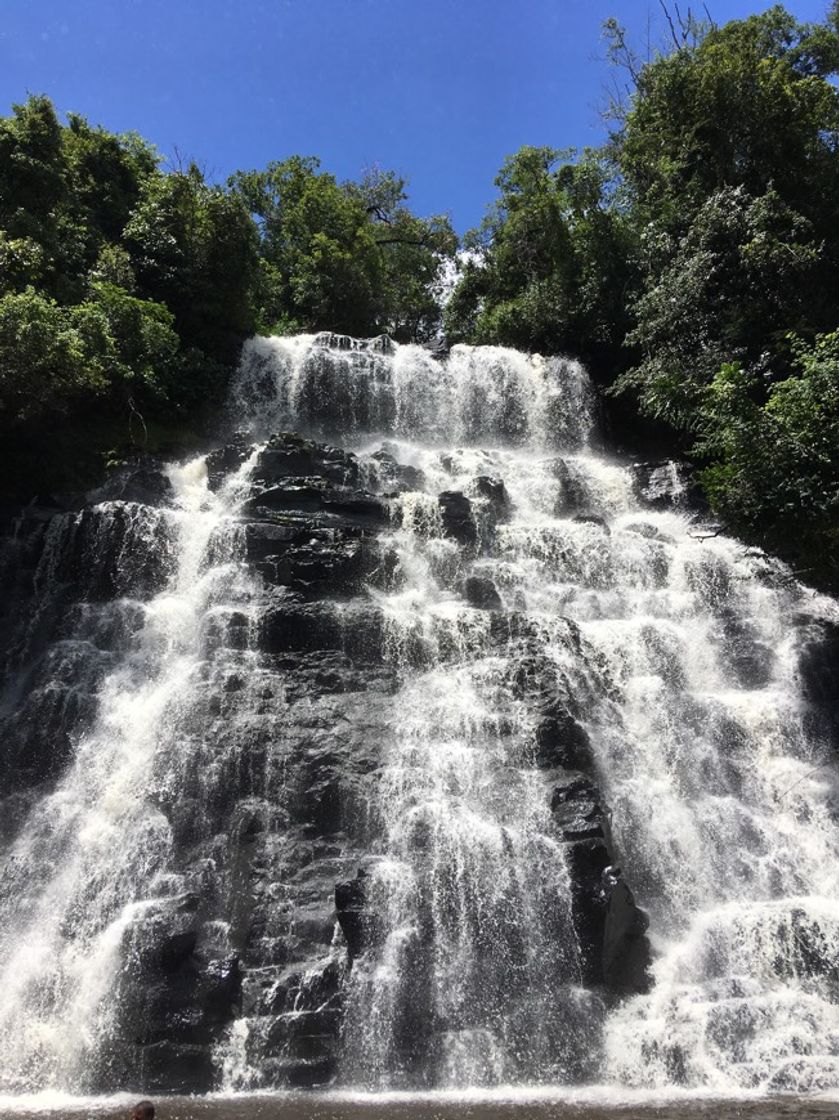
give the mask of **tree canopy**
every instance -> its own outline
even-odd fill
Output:
[[[404,179],[379,167],[343,183],[311,157],[296,155],[214,185],[193,164],[167,172],[154,149],[136,135],[114,135],[72,114],[62,124],[47,97],[31,97],[0,121],[0,437],[21,456],[10,477],[22,486],[61,474],[44,450],[58,416],[67,431],[84,430],[91,461],[117,442],[112,431],[140,410],[148,431],[185,423],[194,431],[216,410],[242,340],[252,332],[334,331],[366,336],[386,332],[399,341],[493,343],[535,351],[576,353],[589,363],[622,444],[634,435],[693,456],[714,509],[747,538],[776,547],[835,587],[839,545],[834,528],[838,482],[836,396],[839,362],[839,0],[821,23],[800,23],[781,6],[719,27],[672,15],[673,44],[643,62],[633,56],[626,34],[613,19],[606,24],[610,57],[627,68],[628,90],[603,149],[580,152],[528,145],[506,159],[496,180],[497,197],[456,258],[458,242],[446,216],[418,217],[409,207]],[[457,259],[457,281],[446,301],[444,280]]]
[[[226,186],[210,183],[195,164],[166,171],[156,151],[136,134],[115,135],[72,113],[63,124],[47,96],[32,96],[0,121],[0,435],[13,461],[2,485],[12,494],[24,486],[65,486],[94,475],[103,456],[119,455],[138,413],[144,417],[144,438],[189,427],[198,433],[212,421],[243,340],[255,331],[328,330],[368,335],[386,332],[403,341],[425,340],[438,333],[441,315],[437,293],[441,276],[458,243],[446,217],[420,219],[407,207],[406,183],[392,172],[370,171],[354,182],[339,183],[312,158],[294,157],[261,170],[236,174]],[[78,477],[64,477],[68,458],[81,464]]]

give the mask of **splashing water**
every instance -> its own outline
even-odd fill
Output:
[[[231,392],[230,422],[261,440],[279,428],[308,432],[353,450],[369,489],[388,495],[393,520],[378,542],[393,575],[364,589],[364,603],[382,616],[382,657],[398,681],[387,738],[347,820],[364,858],[366,943],[344,982],[339,1081],[372,1088],[602,1083],[653,1091],[811,1091],[839,1088],[839,797],[829,751],[803,699],[799,658],[817,622],[839,620],[836,603],[805,591],[763,556],[721,535],[700,539],[678,469],[670,464],[645,490],[635,469],[592,451],[593,397],[580,365],[496,348],[455,347],[445,360],[414,346],[322,335],[250,341]],[[226,752],[247,751],[246,726],[217,731],[211,750],[197,720],[205,675],[234,656],[249,703],[282,706],[259,692],[264,668],[252,636],[268,596],[260,575],[245,564],[238,515],[250,489],[256,450],[214,491],[202,459],[170,469],[175,499],[161,510],[119,501],[52,519],[37,577],[31,643],[69,581],[84,581],[87,595],[50,651],[49,673],[96,697],[95,711],[49,791],[33,804],[7,853],[0,879],[0,1085],[14,1092],[49,1087],[78,1091],[106,1083],[111,1041],[123,1028],[119,1001],[134,930],[184,894],[214,893],[218,852],[208,849],[204,879],[182,872],[167,806],[189,789],[200,817]],[[653,958],[649,991],[622,994],[593,976],[580,930],[577,858],[586,845],[609,842],[649,919]],[[274,1021],[241,1014],[216,1058],[231,1087],[269,1083],[250,1042],[261,1029],[269,1045]],[[564,826],[554,809],[574,783],[588,782],[602,805],[602,823]],[[263,796],[275,814],[284,771],[279,764]],[[216,925],[221,951],[230,951],[230,914]],[[271,962],[265,985],[279,985],[283,962]]]
[[[3,867],[0,918],[0,981],[4,994],[0,1015],[1,1086],[85,1090],[96,1054],[104,1052],[116,1009],[113,988],[126,934],[151,913],[162,898],[175,896],[187,886],[169,873],[172,837],[166,815],[153,801],[163,802],[167,781],[177,790],[183,768],[197,760],[177,757],[210,620],[234,600],[246,609],[250,577],[241,565],[229,520],[251,465],[249,460],[218,495],[209,493],[203,458],[171,470],[175,499],[172,510],[135,509],[131,521],[140,531],[124,541],[125,556],[137,558],[138,538],[142,538],[141,568],[158,549],[171,550],[173,560],[160,593],[145,602],[122,600],[87,613],[73,640],[81,644],[91,640],[90,630],[112,624],[114,612],[128,616],[129,648],[99,687],[99,714],[93,730],[76,743],[72,763],[54,790],[38,802],[6,856]],[[54,588],[56,558],[66,554],[66,539],[78,531],[78,517],[93,516],[98,524],[90,547],[93,561],[116,532],[113,521],[121,519],[122,503],[104,503],[89,514],[66,514],[54,521],[37,583]]]
[[[405,582],[384,604],[391,632],[391,654],[404,668],[400,724],[374,797],[383,858],[373,869],[369,904],[386,931],[354,971],[347,1030],[349,1075],[380,1085],[415,1080],[457,1085],[520,1079],[570,1081],[592,1076],[643,1087],[818,1089],[839,1084],[839,1017],[836,964],[839,939],[839,844],[835,774],[823,768],[827,746],[808,732],[796,665],[810,618],[837,616],[834,603],[807,595],[789,581],[766,580],[766,560],[726,538],[698,539],[679,507],[685,488],[673,464],[657,473],[649,503],[640,498],[631,470],[588,452],[592,412],[584,375],[572,362],[543,361],[501,349],[456,347],[447,362],[382,340],[361,344],[322,337],[254,341],[236,386],[240,408],[270,425],[329,432],[370,454],[384,434],[388,453],[421,472],[423,485],[399,498],[401,525],[393,537]],[[533,727],[510,679],[523,650],[520,636],[499,642],[487,612],[468,607],[458,591],[467,572],[491,580],[506,608],[582,704],[599,783],[610,806],[614,842],[649,915],[656,956],[651,993],[619,1001],[605,1016],[600,1058],[601,1009],[580,998],[565,858],[551,823],[543,776],[529,762]],[[479,475],[504,481],[512,513],[467,555],[441,532],[435,495],[452,489],[474,494]]]

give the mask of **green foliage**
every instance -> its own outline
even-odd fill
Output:
[[[183,343],[206,351],[210,357],[232,362],[242,339],[254,331],[250,291],[257,267],[257,236],[243,203],[237,196],[208,185],[194,165],[188,171],[150,177],[144,184],[141,195],[127,222],[122,235],[140,291],[170,308]]]
[[[85,431],[84,462],[106,455],[121,457],[114,430],[133,438],[135,414],[142,412],[144,433],[189,414],[199,430],[221,403],[228,375],[244,339],[255,331],[334,330],[366,335],[386,332],[403,341],[430,338],[440,329],[438,289],[444,265],[456,249],[456,239],[446,218],[418,219],[407,207],[404,181],[388,172],[373,171],[356,183],[339,183],[312,159],[296,157],[255,172],[238,174],[227,188],[209,184],[196,166],[166,174],[154,149],[135,134],[115,135],[71,113],[62,125],[49,98],[36,95],[0,121],[0,436],[19,465],[2,479],[7,491],[29,487],[38,456],[58,470],[51,421],[61,416],[61,432]],[[48,468],[36,474],[52,486]]]
[[[11,238],[30,237],[40,240],[63,193],[64,181],[64,162],[61,140],[61,128],[52,105],[45,96],[31,97],[25,104],[13,105],[13,116],[0,119],[0,225]]]
[[[91,298],[77,305],[62,307],[54,300],[30,288],[21,293],[8,293],[0,299],[0,423],[26,420],[67,411],[107,394],[125,399],[133,394],[141,405],[167,396],[176,384],[180,362],[179,340],[173,329],[171,314],[161,305],[137,299],[116,286],[99,282],[92,286]]]
[[[315,158],[293,157],[281,163],[272,163],[263,171],[236,174],[231,184],[255,219],[260,232],[261,267],[257,284],[258,318],[261,329],[328,330],[366,336],[386,332],[403,341],[432,335],[440,315],[434,294],[444,258],[452,254],[457,242],[446,218],[418,219],[404,205],[404,182],[390,173],[371,173],[359,183],[338,183],[334,176],[321,171]]]
[[[839,332],[819,337],[812,347],[793,340],[795,373],[771,385],[766,398],[756,375],[734,364],[724,365],[702,395],[699,448],[710,462],[701,476],[713,505],[728,522],[752,538],[786,555],[803,558],[823,581],[834,582],[839,552]]]
[[[668,262],[657,270],[650,270],[646,286],[635,306],[636,323],[627,340],[637,347],[641,360],[617,382],[618,388],[635,387],[644,412],[690,430],[699,420],[697,407],[704,388],[725,361],[762,362],[770,348],[777,355],[785,352],[787,332],[804,326],[813,307],[807,298],[817,273],[819,250],[809,222],[786,206],[772,189],[756,200],[739,188],[725,188],[706,199],[684,237],[663,251],[659,242],[672,240],[664,232],[648,228],[645,235],[646,251]]]
[[[0,435],[7,444],[35,444],[49,438],[51,417],[76,426],[86,411],[125,417],[142,408],[152,415],[181,411],[219,393],[222,363],[233,359],[241,339],[252,329],[250,278],[256,267],[256,235],[249,217],[235,196],[206,185],[194,169],[186,176],[165,176],[154,151],[137,136],[116,136],[72,114],[62,126],[49,99],[39,95],[16,107],[11,117],[0,119]],[[4,486],[26,485],[26,479],[6,478]],[[150,232],[151,247],[131,232]]]
[[[95,391],[102,388],[102,375],[97,365],[87,366],[87,340],[75,324],[71,315],[53,300],[30,288],[22,293],[8,293],[0,299],[0,418],[5,421],[25,420],[48,411],[64,411],[72,398],[83,390]]]
[[[631,107],[618,140],[621,171],[631,189],[640,218],[677,232],[684,230],[709,196],[724,188],[741,186],[752,196],[762,196],[770,183],[790,207],[810,219],[819,228],[829,229],[839,206],[839,169],[835,158],[839,134],[839,91],[826,79],[839,69],[839,38],[829,26],[799,24],[779,5],[762,14],[707,30],[696,45],[688,45],[641,68]]]
[[[570,162],[568,154],[549,148],[526,147],[506,161],[496,182],[501,195],[480,228],[466,239],[475,252],[465,265],[446,312],[446,328],[452,340],[504,344],[551,352],[572,350],[600,364],[616,351],[629,324],[625,316],[625,292],[634,271],[634,235],[619,207],[611,204],[607,163],[594,153],[586,153],[578,163]]]

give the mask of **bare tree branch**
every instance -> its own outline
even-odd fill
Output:
[[[677,50],[681,49],[682,44],[681,44],[677,35],[673,20],[665,0],[659,0],[660,6],[664,14],[670,29],[671,35],[675,46]]]
[[[424,238],[416,239],[404,237],[390,237],[388,238],[377,238],[375,244],[380,245],[399,244],[410,245],[420,247],[425,247],[428,243],[428,239]]]

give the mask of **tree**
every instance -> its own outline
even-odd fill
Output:
[[[374,292],[380,276],[380,263],[373,244],[371,225],[361,198],[341,188],[333,176],[319,171],[319,160],[295,156],[285,161],[270,163],[264,170],[237,174],[230,182],[258,223],[263,264],[259,317],[261,329],[323,329],[359,334],[366,334],[375,319]]]
[[[640,217],[677,235],[685,231],[707,198],[726,187],[740,187],[756,198],[772,187],[788,206],[811,221],[816,231],[836,237],[839,177],[836,155],[839,142],[839,92],[828,79],[839,70],[839,36],[834,25],[799,24],[779,5],[757,16],[706,29],[698,39],[640,68],[629,111],[616,141],[621,169]]]
[[[61,141],[61,127],[51,102],[45,96],[36,96],[21,104],[13,105],[13,116],[0,119],[0,226],[7,244],[17,246],[13,251],[18,259],[27,257],[27,266],[13,272],[19,284],[36,283],[54,291],[58,290],[64,269],[64,247],[60,239],[57,211],[65,190],[65,164]],[[15,280],[4,279],[3,288],[13,287]]]
[[[173,314],[177,328],[185,344],[199,349],[220,362],[231,362],[235,357],[241,340],[254,329],[250,291],[257,266],[257,236],[240,197],[207,184],[194,164],[188,171],[150,177],[143,185],[141,195],[123,230],[123,242],[129,254],[139,293],[167,306]]]
[[[764,391],[755,374],[733,363],[723,366],[702,396],[699,451],[709,461],[701,477],[714,507],[727,522],[752,539],[806,564],[815,577],[835,587],[839,552],[839,331],[818,338],[812,346],[793,339],[795,373],[771,384],[763,404]]]
[[[764,364],[771,353],[777,366],[785,361],[789,331],[805,328],[813,307],[809,296],[819,269],[819,249],[810,222],[790,209],[773,190],[754,199],[741,187],[720,189],[702,205],[684,236],[674,242],[666,233],[648,227],[643,241],[648,255],[667,261],[663,267],[648,272],[645,289],[633,308],[637,321],[626,342],[636,347],[641,360],[616,383],[618,389],[635,388],[643,412],[691,430],[700,420],[699,402],[705,387],[725,362]]]
[[[446,218],[423,219],[414,216],[405,205],[405,182],[391,173],[373,172],[357,183],[338,183],[334,176],[321,171],[315,158],[294,157],[258,172],[239,173],[230,181],[257,222],[260,233],[262,266],[257,291],[259,320],[262,330],[329,330],[361,336],[387,332],[402,340],[427,337],[434,332],[440,312],[433,293],[444,259],[455,251],[456,239]]]
[[[548,148],[525,147],[506,161],[496,181],[500,196],[480,228],[466,238],[475,255],[468,259],[446,313],[446,328],[451,340],[503,344],[549,352],[574,351],[595,362],[598,370],[605,368],[619,346],[626,328],[625,295],[634,273],[633,233],[621,208],[613,202],[608,164],[598,153],[588,152],[575,163],[571,154]]]

